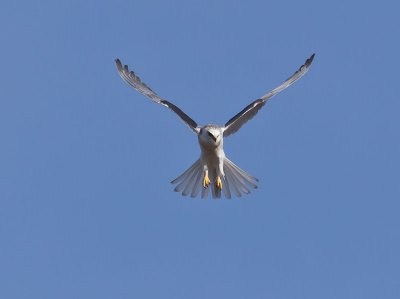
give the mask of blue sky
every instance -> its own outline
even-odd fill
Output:
[[[400,298],[400,183],[400,147],[398,78],[399,60],[399,4],[392,0],[376,4],[372,1],[132,1],[7,1],[0,11],[1,52],[0,126],[2,142],[0,149],[0,297],[9,299],[30,298]],[[179,106],[200,124],[225,122],[249,103],[276,86],[294,72],[313,52],[317,54],[310,72],[298,82],[269,102],[258,115],[235,135],[225,140],[225,152],[232,161],[260,179],[260,187],[248,197],[231,200],[191,200],[173,192],[169,182],[194,162],[200,155],[196,137],[168,110],[151,102],[128,87],[117,75],[113,60],[119,57],[159,94]]]

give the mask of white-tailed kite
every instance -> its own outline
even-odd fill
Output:
[[[213,198],[221,198],[221,190],[227,198],[231,198],[232,193],[239,197],[243,194],[250,194],[250,188],[257,188],[258,179],[248,174],[236,165],[226,157],[223,148],[223,138],[228,136],[236,132],[262,108],[268,100],[291,85],[303,76],[309,69],[314,58],[315,54],[312,54],[300,68],[290,77],[283,83],[271,91],[247,106],[232,118],[223,126],[209,124],[204,126],[200,126],[179,108],[170,102],[161,98],[133,72],[129,70],[127,65],[123,66],[118,58],[115,61],[120,77],[135,89],[149,98],[156,103],[161,104],[175,112],[191,129],[198,136],[201,152],[200,158],[182,174],[170,183],[177,185],[173,191],[180,192],[185,196],[197,197],[201,189],[201,198],[207,198],[210,184]]]

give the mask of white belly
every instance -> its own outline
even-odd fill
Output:
[[[205,169],[209,171],[218,175],[224,175],[223,166],[225,155],[225,154],[223,150],[222,142],[219,146],[215,147],[210,146],[206,143],[205,145],[200,143],[201,153],[201,160]]]

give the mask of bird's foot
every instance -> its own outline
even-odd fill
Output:
[[[206,173],[203,180],[203,187],[206,188],[208,187],[211,182],[209,178],[207,173]]]
[[[218,175],[217,178],[216,185],[217,189],[222,190],[222,182],[220,177]]]

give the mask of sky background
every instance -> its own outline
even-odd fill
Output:
[[[84,298],[342,298],[400,298],[400,131],[398,90],[400,5],[395,1],[306,1],[74,1],[4,1],[0,13],[0,137],[0,297],[9,299]],[[170,180],[179,175],[200,156],[196,137],[174,114],[136,92],[120,79],[115,68],[114,59],[120,58],[160,95],[176,104],[200,124],[212,123],[223,124],[248,104],[275,87],[292,74],[314,51],[316,56],[311,70],[302,79],[269,102],[258,115],[235,135],[225,140],[225,152],[233,162],[260,179],[259,189],[248,196],[233,200],[191,199],[174,192]]]

